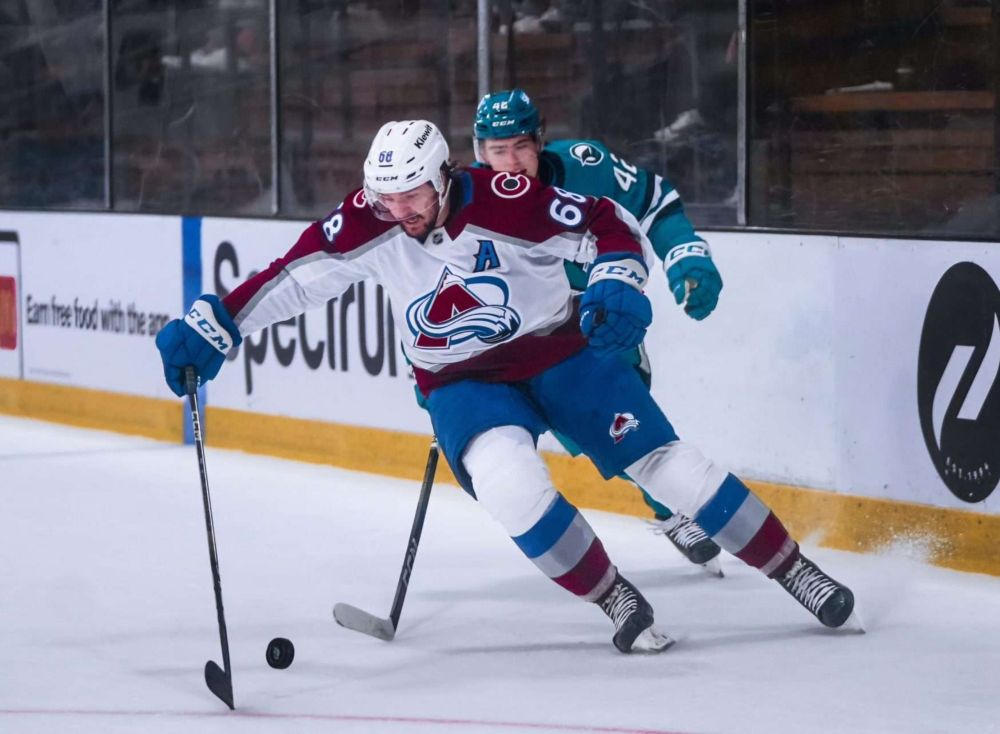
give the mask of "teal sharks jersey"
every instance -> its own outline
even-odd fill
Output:
[[[544,183],[582,194],[613,199],[635,216],[650,241],[657,256],[663,260],[669,250],[677,245],[703,241],[696,233],[685,213],[679,194],[669,182],[659,175],[637,167],[620,158],[598,141],[566,139],[548,142],[540,156],[539,177]],[[569,264],[567,269],[573,286],[582,290],[586,285],[586,277],[576,264]]]

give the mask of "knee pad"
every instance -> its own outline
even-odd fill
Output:
[[[628,476],[659,502],[689,517],[693,517],[702,506],[713,496],[727,476],[727,472],[716,465],[694,446],[682,441],[676,441],[657,448],[625,469]]]
[[[504,528],[510,537],[517,537],[528,531],[541,518],[557,496],[542,458],[537,452],[531,434],[521,426],[502,426],[485,431],[471,440],[462,457],[463,464],[471,478],[477,499],[484,507]]]

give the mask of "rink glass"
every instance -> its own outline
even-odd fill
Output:
[[[1000,0],[834,0],[820,4],[776,0],[516,0],[490,3],[488,76],[493,89],[521,86],[531,94],[546,118],[549,137],[597,138],[630,163],[664,174],[677,188],[696,227],[741,227],[989,239],[1000,237],[1000,180],[998,176]],[[0,207],[103,210],[298,218],[322,217],[360,182],[360,162],[377,128],[388,119],[427,118],[440,125],[458,162],[472,162],[471,125],[479,93],[477,3],[472,0],[199,0],[56,0],[5,3],[0,16]]]

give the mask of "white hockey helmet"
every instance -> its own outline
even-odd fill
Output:
[[[394,194],[410,191],[425,183],[431,183],[438,195],[439,204],[443,204],[450,182],[444,170],[449,158],[448,144],[439,129],[431,122],[424,120],[390,121],[383,125],[375,137],[364,163],[364,187],[366,199],[378,215],[384,219],[385,209],[379,203],[379,196],[383,194]]]

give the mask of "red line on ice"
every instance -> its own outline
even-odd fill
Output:
[[[133,717],[213,718],[220,717],[272,719],[300,719],[324,721],[425,724],[434,725],[491,727],[501,729],[529,729],[542,731],[579,732],[599,734],[682,734],[670,730],[559,724],[461,719],[323,714],[289,714],[245,711],[227,712],[197,712],[140,710],[132,711],[65,709],[56,710],[36,709],[0,709],[0,716]]]

